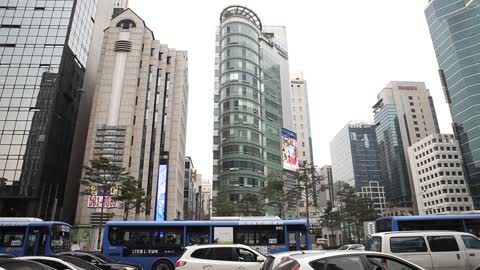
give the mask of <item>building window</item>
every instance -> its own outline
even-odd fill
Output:
[[[413,100],[413,97],[412,96],[408,96],[409,101],[410,100]]]

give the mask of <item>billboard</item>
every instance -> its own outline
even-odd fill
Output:
[[[283,169],[292,171],[296,171],[299,166],[298,154],[297,143],[297,137],[296,133],[287,129],[282,128],[281,138],[282,142],[282,159]]]
[[[167,185],[168,165],[166,164],[160,164],[159,167],[157,179],[157,192],[156,196],[155,215],[155,221],[163,221],[165,220],[166,208],[166,193]]]
[[[90,208],[101,208],[103,203],[103,208],[110,209],[114,208],[118,208],[118,204],[115,198],[118,194],[118,188],[117,186],[113,186],[108,190],[104,190],[102,186],[97,186],[94,185],[90,186],[90,195],[88,196],[87,207]]]

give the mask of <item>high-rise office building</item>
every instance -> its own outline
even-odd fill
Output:
[[[0,196],[0,216],[26,216],[69,221],[72,217],[69,211],[75,204],[68,190],[71,179],[67,179],[69,163],[77,118],[81,104],[83,87],[90,79],[85,77],[85,69],[90,66],[87,59],[96,21],[100,24],[111,17],[113,1],[74,0],[40,1],[3,1],[0,5],[0,16],[1,20],[0,35],[0,174],[1,181]]]
[[[410,171],[408,160],[408,147],[433,133],[439,133],[439,129],[433,101],[428,90],[423,82],[413,82],[391,81],[378,95],[378,101],[373,107],[377,139],[380,152],[381,167],[382,175],[380,183],[384,187],[388,205],[399,207],[415,207],[412,199],[413,186],[411,182]]]
[[[473,203],[466,184],[462,167],[461,155],[458,142],[455,140],[453,135],[447,134],[432,134],[409,147],[409,158],[412,170],[412,174],[415,193],[418,205],[419,214],[423,215],[438,214],[458,214],[467,211],[473,210]]]
[[[185,220],[194,220],[196,216],[196,197],[198,193],[199,187],[201,184],[201,178],[198,182],[197,176],[199,176],[195,168],[191,157],[186,157],[185,161],[184,184],[184,189],[183,218]]]
[[[241,6],[229,6],[222,11],[220,18],[220,26],[217,30],[216,43],[216,57],[214,109],[213,166],[213,195],[225,194],[230,201],[234,202],[241,199],[242,194],[258,192],[264,185],[269,173],[282,171],[281,136],[281,127],[290,128],[291,123],[289,110],[284,111],[284,104],[288,104],[284,99],[285,95],[289,99],[288,56],[286,45],[286,33],[285,28],[280,26],[264,27],[259,18],[252,10]]]
[[[480,117],[479,113],[480,103],[480,68],[479,64],[480,40],[480,0],[431,0],[425,10],[426,16],[438,62],[444,93],[452,115],[454,133],[459,142],[466,174],[465,176],[475,204],[476,209],[480,209]]]
[[[381,175],[379,150],[378,148],[375,127],[373,123],[366,121],[350,121],[334,138],[330,144],[331,157],[332,163],[332,174],[334,185],[340,182],[348,184],[353,187],[358,192],[362,191],[362,187],[368,185],[372,181],[380,181]]]
[[[183,204],[186,130],[188,90],[187,52],[173,49],[155,39],[152,31],[146,26],[144,21],[131,10],[127,9],[112,19],[109,27],[105,30],[92,110],[88,133],[84,164],[88,165],[90,160],[105,157],[124,167],[129,174],[141,182],[141,186],[152,199],[144,210],[131,212],[130,219],[151,220],[170,220],[183,218]],[[99,206],[91,196],[80,196],[77,208],[76,224],[89,224],[91,219],[99,210]],[[122,218],[122,210],[112,203],[108,211],[116,219]]]
[[[313,164],[313,151],[310,124],[309,105],[308,100],[307,83],[303,76],[303,73],[299,73],[291,76],[290,86],[291,88],[291,106],[292,114],[293,130],[297,133],[298,143],[298,149],[299,159],[307,162]]]

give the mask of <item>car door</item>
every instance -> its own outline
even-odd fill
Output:
[[[394,236],[387,238],[388,240],[383,250],[387,252],[402,258],[429,270],[434,270],[431,255],[428,249],[425,239],[422,235],[411,235],[409,236]]]
[[[368,270],[367,266],[366,266],[364,261],[361,256],[349,255],[351,256],[344,256],[329,258],[326,261],[326,270]],[[315,270],[320,269],[320,264],[312,265],[312,261],[310,264]]]
[[[462,241],[461,242],[465,248],[466,254],[467,264],[467,268],[465,269],[477,269],[480,265],[480,240],[472,235],[463,235],[460,237]]]
[[[375,270],[422,270],[422,269],[414,265],[407,262],[402,261],[392,257],[379,254],[371,255],[367,254],[366,257],[369,262],[372,266],[370,269]]]
[[[242,270],[258,270],[262,268],[264,261],[265,263],[265,259],[263,256],[252,251],[244,248],[235,248],[234,253],[234,260],[235,258],[238,260],[237,269]]]
[[[198,269],[213,270],[214,260],[214,255],[213,248],[200,248],[194,251],[193,251],[189,258],[187,260],[186,268],[189,269]]]
[[[466,264],[466,254],[460,250],[458,243],[454,235],[434,235],[426,237],[430,248],[432,259],[433,265],[435,270],[465,270],[467,265]]]
[[[236,251],[234,247],[214,247],[216,248],[212,248],[214,256],[214,260],[212,260],[210,264],[212,268],[207,268],[205,269],[212,270],[245,270],[244,266],[240,264],[239,263],[238,258],[235,258],[234,255]]]

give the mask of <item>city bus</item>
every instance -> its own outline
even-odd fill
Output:
[[[463,214],[459,215],[439,215],[417,216],[397,216],[383,217],[376,220],[375,225],[375,232],[398,231],[428,230],[447,230],[471,233],[477,236],[480,236],[480,214]]]
[[[239,217],[235,218],[228,217],[222,220],[198,221],[108,221],[105,226],[102,248],[102,254],[118,260],[140,264],[144,270],[173,269],[177,260],[183,252],[186,246],[217,243],[222,244],[245,244],[264,254],[293,250],[307,250],[312,248],[306,220],[281,220],[277,218],[270,218],[256,219]]]
[[[53,254],[70,250],[71,246],[71,226],[67,223],[52,221],[44,221],[40,219],[32,218],[0,218],[0,254],[10,254],[16,256],[39,256],[44,255],[48,256]]]

